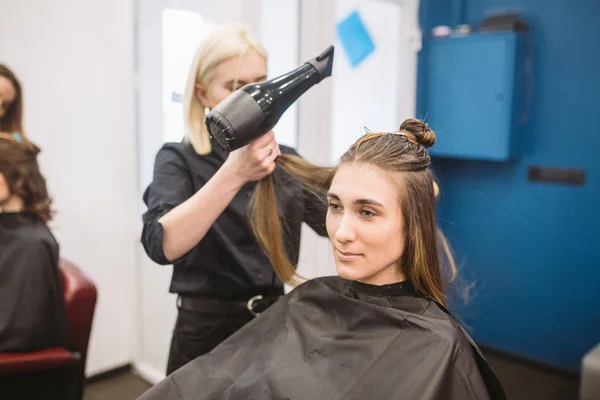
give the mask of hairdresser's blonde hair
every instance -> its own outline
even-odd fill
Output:
[[[205,125],[205,107],[196,96],[196,83],[207,88],[214,76],[217,66],[225,60],[237,56],[243,56],[249,49],[254,51],[267,60],[267,53],[256,37],[251,34],[249,27],[243,24],[236,23],[223,25],[210,34],[198,47],[190,67],[183,97],[184,120],[187,128],[187,138],[197,153],[203,155],[212,151],[209,135]]]

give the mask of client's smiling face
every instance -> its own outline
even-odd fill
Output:
[[[338,169],[332,182],[328,195],[327,230],[332,244],[338,274],[343,278],[375,285],[389,284],[405,280],[399,263],[404,250],[405,238],[402,211],[399,198],[399,188],[391,173],[377,167],[361,164],[342,164]]]

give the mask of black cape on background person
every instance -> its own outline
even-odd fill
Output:
[[[208,354],[200,357],[178,370],[141,396],[140,400],[210,399],[249,400],[253,399],[278,400],[404,399],[433,400],[506,399],[497,379],[470,338],[447,312],[432,301],[415,295],[409,284],[401,283],[384,286],[373,286],[344,280],[338,276],[311,280],[297,288]]]
[[[57,347],[68,348],[68,332],[64,300],[58,264],[58,245],[49,229],[36,215],[28,213],[0,213],[0,353],[13,352],[26,352]]]

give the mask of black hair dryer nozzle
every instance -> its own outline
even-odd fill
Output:
[[[332,74],[334,47],[330,45],[322,54],[308,61],[296,69],[272,80],[244,86],[230,95],[207,114],[205,122],[209,133],[221,147],[228,151],[232,151],[244,146],[254,139],[261,136],[273,128],[283,113],[304,93],[311,87]]]

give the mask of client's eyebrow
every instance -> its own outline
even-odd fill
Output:
[[[377,206],[384,207],[384,205],[372,199],[357,199],[352,203],[362,205],[372,205]],[[336,200],[341,201],[338,195],[334,193],[328,191],[327,196],[329,198],[331,198]]]

